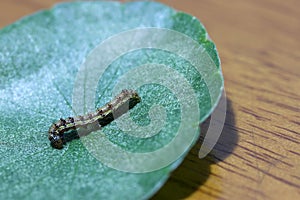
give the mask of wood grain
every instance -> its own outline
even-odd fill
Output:
[[[164,3],[191,14],[200,19],[205,25],[211,37],[217,45],[220,54],[224,74],[228,105],[226,123],[220,139],[212,152],[204,159],[199,159],[197,155],[200,147],[200,141],[191,151],[183,163],[172,175],[164,187],[155,195],[153,199],[282,199],[295,199],[300,198],[300,96],[299,90],[300,86],[300,23],[299,0],[233,0],[229,1],[211,0],[160,0]],[[7,25],[23,16],[44,8],[49,8],[59,0],[13,0],[0,2],[0,27]]]

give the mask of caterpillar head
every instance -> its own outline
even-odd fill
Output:
[[[62,149],[65,142],[64,141],[62,136],[51,133],[50,132],[49,137],[50,143],[53,148]]]

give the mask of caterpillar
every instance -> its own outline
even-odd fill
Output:
[[[76,130],[80,128],[86,128],[91,125],[97,125],[97,130],[104,126],[108,124],[125,113],[130,109],[134,107],[135,105],[141,101],[141,99],[137,93],[133,90],[122,90],[122,92],[118,95],[111,101],[102,107],[97,109],[96,111],[83,116],[69,117],[65,119],[60,118],[57,122],[53,123],[49,129],[48,134],[48,138],[52,147],[58,149],[62,149],[64,144],[66,144],[66,140],[64,134],[65,133],[72,130]]]

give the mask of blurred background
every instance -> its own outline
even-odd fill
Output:
[[[195,16],[205,25],[210,36],[215,43],[221,58],[228,104],[226,123],[220,139],[212,152],[204,159],[199,160],[198,155],[202,138],[191,151],[183,163],[172,175],[164,187],[155,195],[153,199],[272,199],[296,199],[300,197],[300,121],[300,92],[300,71],[299,67],[300,55],[300,0],[232,0],[228,1],[212,0],[161,0],[158,1]],[[7,1],[1,0],[0,5],[0,29],[27,15],[42,9],[49,9],[60,0],[15,0]],[[203,125],[203,135],[209,121]]]

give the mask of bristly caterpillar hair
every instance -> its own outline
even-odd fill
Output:
[[[141,99],[137,93],[133,90],[122,90],[122,92],[113,99],[113,100],[102,107],[97,109],[96,112],[86,114],[88,115],[73,117],[69,117],[63,120],[62,118],[55,123],[52,124],[48,132],[48,139],[50,140],[51,146],[58,149],[62,149],[64,144],[66,144],[66,141],[64,137],[64,133],[74,129],[75,131],[79,128],[87,128],[88,125],[97,125],[99,129],[104,126],[108,124],[125,113],[130,109],[134,107],[135,105],[141,101]]]

